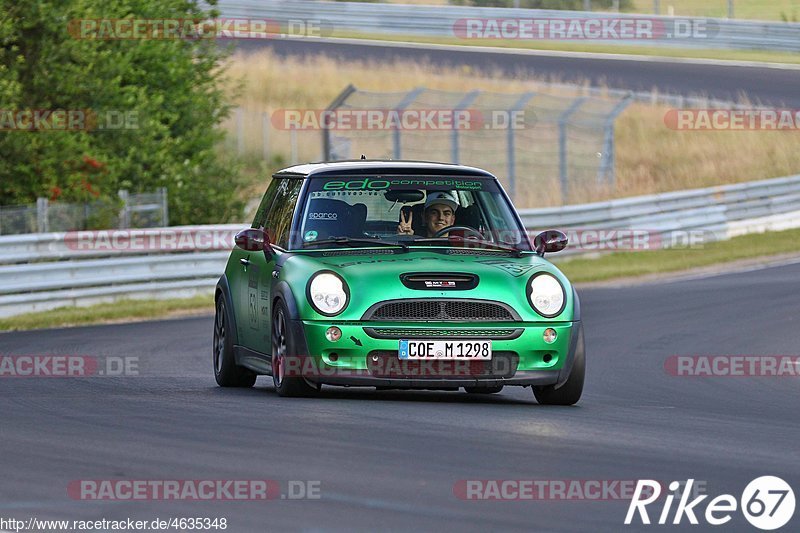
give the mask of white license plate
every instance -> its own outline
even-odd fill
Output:
[[[399,359],[412,360],[492,360],[491,340],[399,340]]]

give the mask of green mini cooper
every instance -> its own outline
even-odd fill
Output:
[[[580,398],[584,383],[585,351],[578,296],[566,277],[543,256],[564,249],[567,237],[557,230],[540,233],[531,241],[514,208],[496,178],[486,171],[466,166],[421,162],[363,160],[294,166],[275,173],[250,228],[240,232],[215,293],[216,309],[213,339],[213,363],[216,382],[223,387],[253,387],[257,375],[271,375],[279,396],[311,396],[324,385],[375,387],[379,389],[464,389],[469,393],[497,393],[505,386],[530,386],[539,404],[574,405]]]

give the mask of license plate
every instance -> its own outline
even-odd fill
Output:
[[[399,340],[399,359],[410,360],[492,360],[491,340]]]

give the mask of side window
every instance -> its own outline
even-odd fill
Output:
[[[251,228],[264,229],[267,215],[276,195],[280,181],[280,180],[273,178],[263,197],[253,221]]]
[[[279,247],[286,249],[288,246],[293,213],[295,208],[303,181],[302,179],[287,179],[279,179],[274,200],[267,214],[264,227],[269,233],[271,240]]]

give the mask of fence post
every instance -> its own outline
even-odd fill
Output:
[[[129,194],[127,190],[119,190],[118,194],[123,203],[123,205],[120,211],[119,220],[119,229],[126,229],[129,227],[130,223],[129,198]]]
[[[270,126],[270,120],[267,112],[262,112],[262,156],[264,161],[269,161],[269,143],[268,145]]]
[[[735,18],[734,5],[734,0],[728,0],[728,18],[731,19]]]
[[[560,115],[558,120],[559,136],[559,175],[562,201],[562,205],[568,201],[569,197],[568,168],[567,139],[567,125],[570,118],[587,99],[587,97],[582,97],[577,99]]]
[[[292,165],[298,163],[298,155],[297,134],[297,130],[293,126],[290,130],[290,138],[291,160]]]
[[[49,232],[49,218],[48,214],[49,202],[46,197],[38,197],[37,200],[37,231],[40,233],[45,233]]]
[[[417,98],[417,96],[426,89],[423,87],[419,87],[408,93],[401,101],[395,109],[396,112],[400,113]],[[396,128],[393,131],[393,155],[394,159],[402,159],[401,138],[400,130]]]
[[[614,124],[617,118],[631,102],[634,94],[630,93],[623,98],[612,110],[606,119],[604,126],[604,141],[602,157],[600,166],[598,170],[597,180],[598,184],[605,180],[607,175],[610,173],[609,185],[615,186],[615,143]]]
[[[583,10],[586,11],[591,11],[591,0],[583,0]]]
[[[351,84],[349,84],[326,109],[326,111],[332,111],[340,107],[353,93],[357,91],[356,87]],[[322,127],[322,137],[323,161],[331,161],[331,133],[329,128]]]
[[[655,15],[659,15],[660,13],[660,0],[654,0],[653,6],[654,13]]]
[[[243,109],[240,107],[236,109],[235,118],[236,116],[237,140],[237,152],[240,156],[244,154],[244,132],[243,115],[244,117]]]
[[[507,134],[507,155],[508,169],[509,195],[512,200],[515,200],[516,188],[516,158],[515,133],[512,121],[514,113],[524,108],[530,100],[537,93],[529,92],[521,96],[508,111],[509,115]]]
[[[456,117],[454,114],[453,121],[453,127],[451,133],[451,161],[456,164],[460,163],[459,142],[459,133],[455,119]],[[479,96],[480,92],[478,89],[467,94],[454,108],[454,113],[463,110],[475,100]]]
[[[168,191],[166,187],[162,187],[158,189],[160,197],[161,208],[162,216],[162,227],[166,227],[169,226],[168,200]]]

